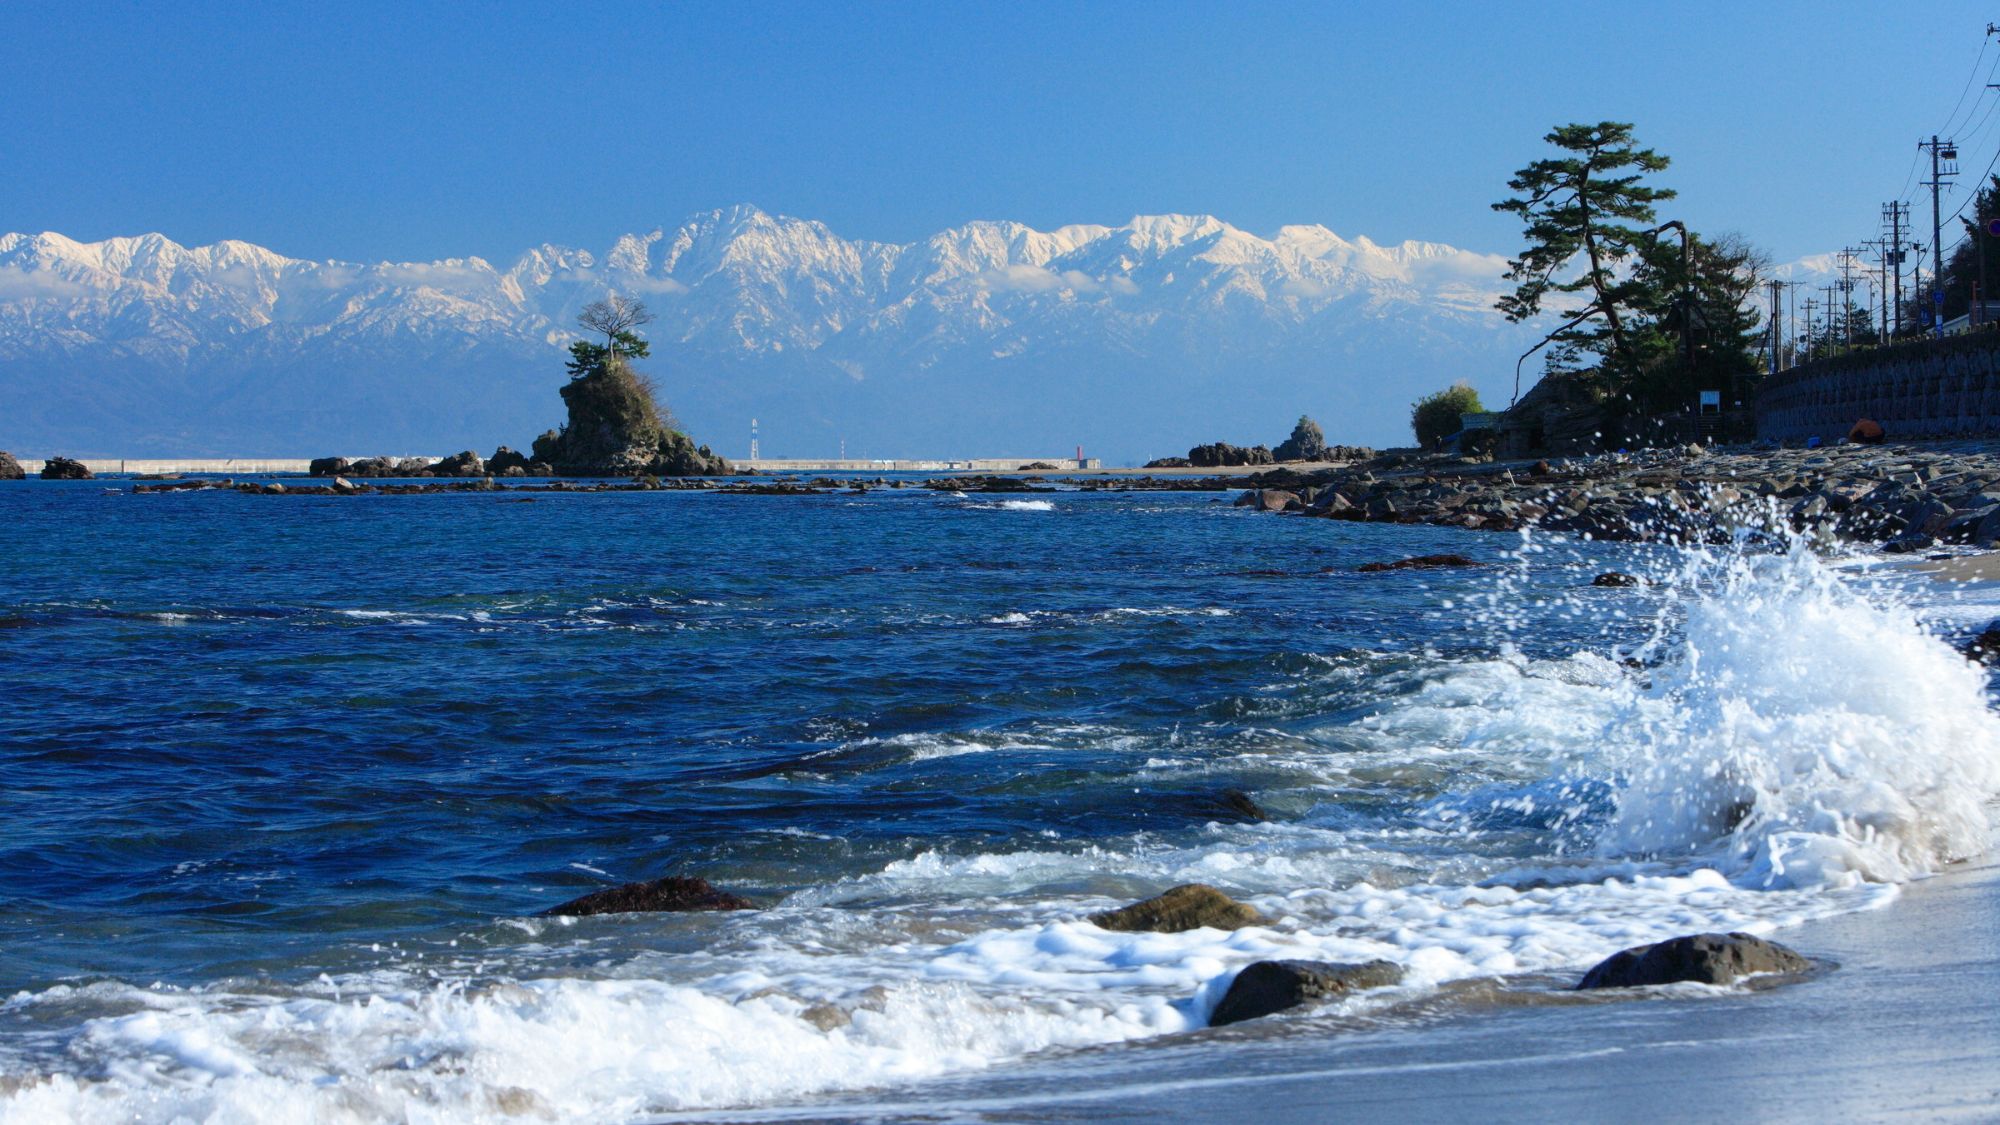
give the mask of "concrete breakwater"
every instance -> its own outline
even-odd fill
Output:
[[[766,459],[734,462],[736,468],[753,472],[993,472],[1016,471],[1030,465],[1049,466],[1056,470],[1094,470],[1102,467],[1098,458],[1027,458],[911,459],[869,460],[857,459]],[[298,458],[229,458],[101,459],[81,458],[80,462],[97,475],[118,474],[142,475],[173,474],[268,475],[309,473],[311,459]],[[44,460],[21,459],[19,463],[30,476],[40,473]],[[436,462],[438,456],[421,456],[422,460]]]
[[[2000,433],[2000,333],[1980,332],[1938,340],[1921,340],[1864,350],[1800,365],[1765,379],[1755,399],[1758,437],[1782,441],[1802,441],[1816,437],[1826,442],[1840,441],[1857,420],[1867,417],[1881,424],[1892,439]]]
[[[262,458],[167,458],[163,459],[81,458],[80,462],[95,475],[117,474],[144,475],[175,474],[269,475],[308,473],[310,459]],[[24,471],[31,476],[38,474],[44,466],[44,460],[19,459]]]

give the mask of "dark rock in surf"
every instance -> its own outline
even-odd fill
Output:
[[[1088,920],[1103,929],[1124,932],[1148,932],[1177,933],[1204,927],[1231,930],[1253,925],[1266,925],[1270,921],[1254,908],[1236,901],[1217,889],[1203,884],[1186,884],[1171,889],[1156,897],[1115,910],[1092,915]]]
[[[1234,502],[1234,506],[1244,506],[1253,507],[1266,512],[1280,512],[1304,509],[1304,504],[1298,493],[1276,489],[1253,489],[1244,493]]]
[[[1364,564],[1357,568],[1359,572],[1380,572],[1396,570],[1476,567],[1484,564],[1459,554],[1439,554],[1408,558],[1393,562],[1380,562]]]
[[[1210,1027],[1219,1027],[1283,1011],[1312,1001],[1337,998],[1363,990],[1399,984],[1403,974],[1401,967],[1391,962],[1378,960],[1361,963],[1336,963],[1298,960],[1259,961],[1241,970],[1209,1019]]]
[[[543,912],[541,916],[583,916],[613,913],[652,912],[725,911],[755,909],[755,905],[746,899],[714,887],[701,878],[672,876],[649,882],[627,884],[585,895]]]
[[[1270,819],[1268,815],[1245,791],[1235,788],[1227,788],[1219,796],[1219,803],[1225,808],[1245,820],[1262,822]]]
[[[1811,960],[1784,946],[1745,933],[1709,934],[1685,936],[1621,951],[1592,968],[1577,985],[1578,990],[1644,986],[1683,982],[1725,985],[1752,974],[1809,972],[1814,966]]]
[[[1591,585],[1595,587],[1608,587],[1615,588],[1634,587],[1645,585],[1644,580],[1636,576],[1620,572],[1606,572],[1599,574],[1593,578]]]
[[[2000,621],[1996,621],[1964,645],[1961,650],[1970,658],[1982,664],[1991,664],[2000,663]]]
[[[26,476],[24,469],[14,457],[6,451],[0,451],[0,480],[23,480]]]
[[[41,480],[84,480],[95,479],[92,471],[78,461],[58,456],[47,459],[40,473]]]

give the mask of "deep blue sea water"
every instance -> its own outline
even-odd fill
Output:
[[[1926,736],[1970,739],[1973,761],[1952,776],[1981,822],[1992,729],[1982,683],[1897,607],[1841,578],[1637,547],[1255,515],[1216,493],[960,495],[909,488],[803,497],[674,492],[272,498],[217,491],[137,496],[118,483],[0,484],[0,1092],[0,1118],[160,1119],[630,1117],[708,1106],[768,1105],[1198,1027],[1232,972],[1260,955],[1390,956],[1411,966],[1413,988],[1480,974],[1567,972],[1632,940],[1702,925],[1771,925],[1861,905],[1957,845],[1928,835],[1883,857],[1807,814],[1838,772],[1903,776],[1897,745],[1860,746],[1833,772],[1796,759],[1844,709],[1930,707]],[[1279,923],[1233,934],[1110,935],[1080,920],[1094,910],[1197,879],[1252,900]],[[536,920],[535,912],[595,888],[671,874],[699,875],[769,907],[756,913]],[[1900,685],[1879,700],[1829,697],[1796,714],[1753,680],[1790,661]],[[1369,574],[1358,563],[1461,551],[1487,567]],[[1766,770],[1734,734],[1745,706],[1790,758]],[[1593,590],[1590,575],[1615,566],[1662,578],[1645,591]],[[1747,785],[1769,817],[1741,828],[1720,820]],[[1271,816],[1246,822],[1221,797],[1242,789]]]

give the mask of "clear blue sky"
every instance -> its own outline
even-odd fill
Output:
[[[1662,179],[1683,194],[1667,211],[1706,231],[1739,230],[1783,260],[1874,236],[1879,204],[1907,188],[1916,139],[1948,124],[1999,8],[1960,3],[1567,5],[1431,4],[498,4],[107,4],[18,0],[0,7],[0,230],[57,230],[83,239],[156,230],[188,243],[236,236],[301,257],[425,259],[476,254],[504,262],[541,240],[601,249],[615,236],[737,201],[827,222],[843,236],[905,241],[974,218],[1116,223],[1137,212],[1210,212],[1255,232],[1311,221],[1385,241],[1422,237],[1502,253],[1517,248],[1515,221],[1487,209],[1553,123],[1623,119],[1675,163]],[[1961,109],[1968,181],[2000,150],[1999,91],[1983,91],[1995,44]]]

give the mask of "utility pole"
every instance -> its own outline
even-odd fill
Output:
[[[1866,240],[1863,245],[1873,251],[1879,260],[1876,271],[1877,280],[1872,283],[1880,309],[1880,325],[1878,343],[1887,343],[1889,339],[1888,329],[1889,297],[1888,273],[1890,262],[1890,243],[1885,239]]]
[[[1855,281],[1852,275],[1856,265],[1855,255],[1861,252],[1860,248],[1844,247],[1840,253],[1839,266],[1841,277],[1839,284],[1843,294],[1840,331],[1844,345],[1851,349],[1853,345],[1853,293]]]
[[[1906,248],[1903,241],[1905,224],[1908,218],[1908,204],[1901,202],[1889,202],[1882,205],[1883,220],[1889,229],[1888,248],[1889,263],[1893,268],[1894,335],[1899,338],[1903,333],[1902,276],[1902,266],[1906,256]]]
[[[1805,302],[1804,340],[1806,361],[1810,363],[1815,357],[1815,299],[1809,296]]]
[[[1781,344],[1783,340],[1781,293],[1786,285],[1783,281],[1774,280],[1766,283],[1770,293],[1771,313],[1767,327],[1769,339],[1769,373],[1775,375],[1782,369]]]
[[[1919,147],[1928,150],[1931,162],[1931,179],[1921,182],[1930,188],[1933,206],[1932,289],[1928,304],[1928,313],[1932,322],[1934,335],[1942,336],[1942,256],[1940,192],[1945,181],[1957,175],[1955,142],[1942,141],[1934,134],[1928,142],[1919,141]]]

